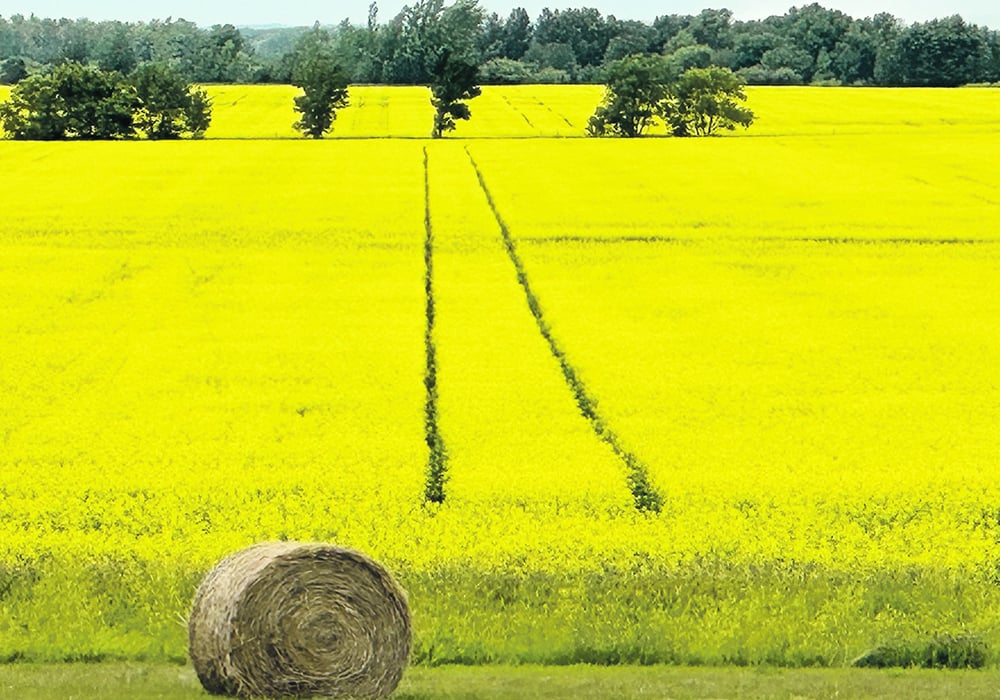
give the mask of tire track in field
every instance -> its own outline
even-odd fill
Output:
[[[503,99],[510,109],[521,116],[530,128],[534,129],[534,125],[526,114],[515,106],[505,94]]]
[[[428,152],[426,145],[423,149],[424,192],[424,220],[425,236],[424,249],[425,271],[424,283],[426,303],[425,310],[426,319],[425,334],[425,372],[424,376],[425,394],[425,440],[429,451],[426,472],[424,498],[426,502],[442,503],[445,498],[445,485],[448,469],[446,448],[439,429],[438,418],[437,354],[434,338],[435,316],[435,303],[433,285],[433,255],[434,239],[430,211],[430,194]]]
[[[500,229],[505,248],[512,263],[539,331],[548,344],[551,353],[559,364],[568,387],[573,395],[581,415],[588,420],[596,436],[610,447],[626,468],[627,483],[637,509],[641,511],[660,512],[663,504],[663,497],[650,482],[646,464],[632,451],[626,447],[622,440],[598,412],[596,399],[590,393],[564,351],[558,344],[546,319],[537,297],[534,293],[514,240],[498,209],[480,168],[467,147],[465,149],[492,212]]]
[[[544,107],[551,113],[556,116],[560,118],[569,126],[576,129],[576,125],[571,121],[563,114],[555,110],[549,105],[538,99],[538,104]]]

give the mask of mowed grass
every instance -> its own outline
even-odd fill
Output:
[[[925,700],[959,697],[970,700],[995,699],[998,672],[951,672],[915,670],[885,672],[823,669],[790,670],[766,669],[655,667],[518,667],[475,667],[409,668],[393,698],[400,700],[519,700],[526,697],[554,700],[655,699],[694,700],[726,698],[815,699],[890,699],[903,697]],[[171,665],[121,664],[39,666],[19,665],[0,666],[0,688],[21,700],[181,700],[211,697],[201,689],[192,669]]]
[[[21,193],[0,227],[0,389],[6,400],[0,427],[0,658],[24,660],[184,659],[185,620],[196,583],[216,559],[235,548],[265,539],[327,540],[363,549],[387,564],[411,593],[417,669],[448,664],[694,664],[843,666],[877,643],[919,645],[944,634],[980,639],[990,666],[1000,660],[1000,488],[991,478],[997,446],[997,201],[997,91],[753,90],[760,128],[719,139],[617,141],[570,138],[600,97],[593,87],[495,89],[473,104],[474,118],[445,143],[423,139],[430,115],[424,88],[358,88],[328,141],[292,140],[291,88],[219,87],[215,129],[203,143],[4,143],[0,188]],[[451,456],[444,505],[424,504],[427,294],[434,300],[439,429]],[[626,466],[605,437],[609,428],[643,464],[664,503],[659,513],[635,511]],[[519,690],[548,676],[534,669],[512,684]],[[895,677],[815,673],[828,679]],[[638,669],[624,684],[642,693]]]

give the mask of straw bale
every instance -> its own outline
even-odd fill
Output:
[[[215,694],[248,697],[342,696],[381,697],[391,694],[400,681],[409,656],[412,627],[405,593],[382,566],[363,554],[330,544],[262,543],[232,554],[220,562],[206,577],[197,591],[189,623],[189,653],[197,674],[206,690]]]

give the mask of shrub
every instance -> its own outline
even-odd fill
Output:
[[[853,661],[852,666],[868,668],[911,667],[961,669],[985,667],[989,647],[979,636],[969,633],[940,635],[929,640],[920,640],[912,642],[891,642],[880,645],[866,652]]]

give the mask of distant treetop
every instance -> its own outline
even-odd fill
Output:
[[[731,69],[749,84],[830,84],[906,86],[942,86],[1000,82],[1000,33],[952,16],[908,26],[886,12],[859,20],[814,2],[762,20],[736,21],[726,9],[707,9],[693,15],[667,14],[647,23],[604,15],[592,8],[545,9],[534,19],[520,6],[504,15],[477,10],[482,18],[475,30],[445,37],[447,43],[459,44],[463,60],[478,64],[481,83],[562,82],[603,82],[603,70],[613,61],[635,54],[673,55],[691,67],[717,66]],[[239,29],[230,24],[201,28],[185,19],[132,23],[13,16],[0,18],[0,83],[14,83],[68,61],[127,74],[146,61],[168,65],[190,83],[291,83],[293,47],[309,27]],[[327,28],[335,58],[350,83],[431,84],[432,78],[422,47],[442,44],[441,37],[429,36],[425,19],[457,4],[478,8],[477,0],[414,0],[395,16],[382,21],[374,2],[365,25],[346,22]]]

